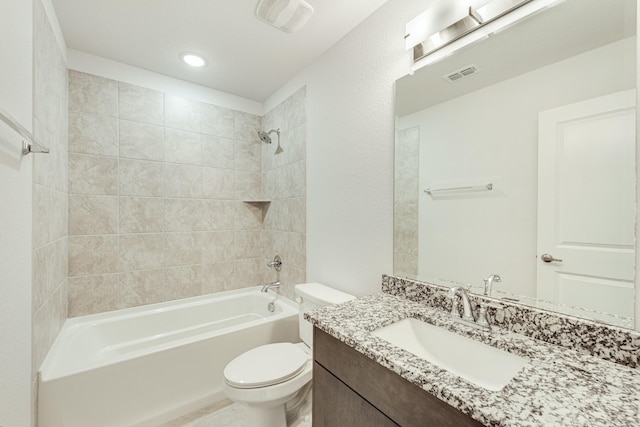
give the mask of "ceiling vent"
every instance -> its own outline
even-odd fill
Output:
[[[475,65],[469,65],[446,75],[442,76],[443,79],[451,83],[458,81],[464,78],[479,72],[479,68]]]
[[[313,13],[313,7],[303,0],[260,0],[257,7],[256,12],[257,17],[263,21],[287,33],[292,33],[301,29],[307,22]]]

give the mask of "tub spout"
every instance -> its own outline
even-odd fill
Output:
[[[261,291],[266,293],[270,288],[278,288],[280,287],[280,283],[279,281],[275,281],[275,282],[268,283],[263,285]]]

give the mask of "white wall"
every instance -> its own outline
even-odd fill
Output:
[[[453,196],[420,197],[420,232],[418,277],[426,280],[444,278],[481,287],[483,278],[498,273],[503,280],[495,289],[518,295],[536,297],[537,209],[537,139],[538,113],[545,110],[635,87],[634,73],[620,71],[630,68],[627,59],[634,56],[635,38],[629,38],[533,71],[407,116],[399,120],[399,129],[420,126],[420,190],[432,186],[460,186],[493,182],[494,191]],[[487,99],[492,101],[491,109],[486,108]]]
[[[23,427],[31,425],[31,255],[32,157],[21,159],[0,151],[0,394],[0,425],[4,427]],[[32,130],[32,2],[21,0],[3,0],[0,24],[0,106],[16,117],[25,128]]]
[[[307,280],[321,282],[358,295],[373,293],[380,290],[381,274],[392,273],[393,223],[394,81],[408,72],[411,54],[403,49],[405,24],[427,8],[433,1],[391,0],[282,88],[264,104],[267,111],[303,85],[307,85],[308,128],[307,219]]]

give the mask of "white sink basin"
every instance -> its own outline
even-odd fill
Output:
[[[528,363],[527,359],[496,348],[427,323],[412,318],[408,318],[388,326],[377,329],[372,334],[390,343],[455,374],[479,386],[492,391],[499,391]]]

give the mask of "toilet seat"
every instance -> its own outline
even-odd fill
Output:
[[[276,343],[261,346],[248,351],[233,359],[224,369],[225,382],[232,387],[246,389],[266,387],[284,382],[300,374],[311,357],[293,343]]]

